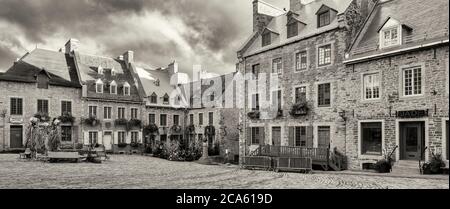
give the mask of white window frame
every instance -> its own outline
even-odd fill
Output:
[[[98,131],[89,131],[88,134],[88,144],[92,144],[91,141],[91,132],[92,134],[96,133],[96,142],[98,145],[100,141],[99,140],[100,137],[98,136],[100,135]]]
[[[392,27],[383,28],[380,32],[380,48],[387,48],[395,46],[401,45],[402,32],[401,27],[400,25],[390,26]],[[390,45],[386,45],[385,32],[386,32],[389,30],[391,39],[389,41]],[[397,42],[392,42],[392,31],[393,31],[396,30],[397,32]]]
[[[109,118],[107,118],[103,117],[104,120],[112,120],[113,111],[113,107],[111,106],[104,106],[103,109],[103,116],[105,116],[105,110],[106,108],[110,108],[111,111],[109,115]]]
[[[123,86],[123,95],[128,96],[130,96],[131,92],[131,87],[129,83],[127,82],[125,82]]]
[[[65,102],[70,102],[71,106],[71,110],[70,114],[73,115],[74,115],[74,114],[73,110],[74,112],[73,106],[74,102],[72,100],[66,99],[60,99],[59,101],[60,107],[58,108],[62,108],[60,110],[61,116],[63,112],[62,107],[62,103]]]
[[[180,121],[181,123],[181,119],[180,115],[176,114],[173,114],[172,117],[172,124],[175,125],[175,119],[176,115],[178,118],[178,122],[177,120],[178,126],[182,126],[181,125]]]
[[[278,127],[280,127],[281,132],[280,133],[280,138],[281,146],[283,146],[283,142],[285,141],[285,126],[281,123],[272,123],[274,124],[269,124],[269,136],[270,144],[273,144],[273,128]]]
[[[284,105],[284,90],[282,89],[274,89],[269,92],[271,92],[270,96],[271,106],[272,106],[274,98],[273,97],[274,92],[276,92],[280,91],[281,93],[281,102],[280,107],[281,105],[281,110],[283,109]],[[276,99],[278,99],[277,97]]]
[[[98,117],[99,110],[97,105],[88,105],[88,115],[90,118],[91,114],[91,110],[90,112],[91,107],[95,107],[96,111],[95,117],[98,118],[99,116]],[[93,114],[92,116],[94,116]]]
[[[133,135],[137,136],[136,137],[136,139],[135,143],[140,143],[139,134],[140,136],[139,131],[131,131],[130,136],[131,142],[133,142]]]
[[[294,54],[294,59],[293,57],[294,63],[294,73],[298,73],[308,71],[309,69],[310,62],[309,59],[309,49],[307,48],[303,50],[297,50]],[[306,52],[306,68],[304,69],[298,69],[297,66],[297,54],[304,53],[302,52]],[[300,67],[301,65],[301,56],[300,58]]]
[[[96,81],[96,86],[95,84],[96,88],[96,93],[104,93],[104,85],[103,81],[101,81],[100,79]],[[101,91],[99,91],[99,86],[100,88]]]
[[[333,65],[335,61],[335,56],[334,52],[335,48],[335,41],[330,41],[332,42],[329,42],[322,44],[316,46],[316,66],[318,69],[328,67]],[[330,45],[330,63],[328,64],[320,65],[319,62],[319,50],[322,46],[323,47],[329,45]]]
[[[168,114],[160,114],[159,117],[159,123],[160,127],[168,127],[168,121],[169,115]],[[161,124],[162,120],[161,119],[163,115],[165,115],[166,120],[165,121],[166,124],[164,125]]]
[[[313,146],[314,148],[318,148],[319,141],[318,132],[319,127],[330,127],[330,147],[333,148],[334,142],[333,140],[337,137],[335,136],[336,130],[335,123],[331,122],[318,122],[313,124]]]
[[[357,129],[358,137],[358,157],[359,159],[370,160],[379,160],[383,159],[383,153],[385,149],[385,120],[359,120],[358,123],[358,131]],[[364,124],[365,123],[381,123],[382,135],[382,144],[381,151],[382,149],[382,154],[378,156],[379,155],[363,155],[362,152],[362,124]]]
[[[8,111],[9,111],[11,115],[12,116],[23,116],[25,111],[24,107],[25,99],[23,97],[17,96],[10,96],[8,100],[9,107]],[[10,111],[11,111],[12,107],[11,99],[20,99],[22,100],[21,111],[22,109],[21,114],[12,114]]]
[[[277,58],[273,58],[271,61],[271,73],[274,74],[282,75],[284,70],[283,58],[281,57],[275,57]],[[279,72],[278,73],[278,69],[279,68],[275,69],[277,72],[274,72],[274,64],[275,62],[273,61],[280,59],[281,61],[281,68]],[[278,67],[278,65],[276,66]]]
[[[122,106],[118,106],[117,109],[117,119],[127,119],[126,111],[126,107]],[[123,118],[120,118],[120,109],[121,109],[125,110],[123,112]]]
[[[104,70],[102,66],[99,66],[97,70],[97,72],[99,75],[103,75],[104,74]]]
[[[139,119],[139,108],[132,107],[131,109],[130,107],[130,119]],[[136,112],[136,117],[133,117],[133,110],[137,111]]]
[[[296,102],[296,89],[299,88],[305,87],[306,89],[306,100],[308,101],[310,100],[310,96],[309,89],[310,88],[309,84],[303,84],[299,85],[293,86],[292,91],[292,99],[293,97],[292,103],[295,104]]]
[[[323,81],[321,82],[317,82],[315,85],[315,107],[321,109],[333,108],[334,106],[334,84],[335,86],[334,81]],[[319,91],[319,85],[323,84],[327,84],[329,83],[330,85],[330,106],[326,107],[323,107],[319,106],[319,94],[318,89]]]
[[[204,124],[204,113],[198,113],[198,119],[199,117],[198,122],[199,126],[203,126]]]
[[[154,117],[154,124],[157,125],[158,123],[157,114],[153,112],[149,112],[148,115],[148,120],[149,124],[151,124],[150,121],[150,115],[153,115]]]
[[[426,87],[426,73],[425,64],[423,63],[417,63],[419,64],[415,64],[402,66],[399,68],[399,78],[400,80],[399,85],[400,93],[400,97],[405,99],[407,98],[411,98],[422,97],[426,95],[426,91],[425,93]],[[413,68],[420,68],[421,70],[421,79],[422,77],[421,84],[421,94],[407,95],[405,95],[405,78],[404,74],[405,70],[411,69],[415,69]],[[414,79],[411,80],[413,80],[412,83],[414,83]]]
[[[381,71],[369,71],[371,72],[367,72],[361,73],[361,101],[365,102],[369,102],[380,101],[383,96],[382,91],[383,93],[382,82],[382,75]],[[379,84],[380,82],[379,91],[379,98],[373,98],[367,99],[366,97],[365,78],[367,76],[372,75],[376,75],[374,74],[378,74],[379,78]]]
[[[117,140],[118,144],[123,143],[127,143],[127,138],[126,140],[127,136],[125,135],[127,135],[125,131],[118,131],[117,134]],[[122,132],[123,134],[123,142],[121,142],[120,137]]]
[[[294,127],[294,131],[293,135],[294,139],[293,138],[294,143],[294,147],[301,147],[303,146],[299,146],[297,145],[296,136],[296,129],[299,128],[305,128],[306,136],[305,134],[306,138],[305,141],[306,145],[303,147],[307,147],[308,139],[308,126],[303,125],[300,125],[296,126],[292,126],[293,129]]]
[[[117,94],[117,83],[114,81],[112,81],[110,85],[110,94],[118,95]],[[113,91],[114,88],[114,93]]]
[[[212,112],[208,112],[208,125],[214,125],[214,121],[215,116],[214,112],[210,111]],[[213,118],[211,119],[213,119],[211,122],[210,119],[210,114],[212,114]]]

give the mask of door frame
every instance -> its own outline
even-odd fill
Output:
[[[314,148],[318,148],[319,142],[318,132],[318,128],[321,126],[329,126],[330,128],[330,145],[331,149],[334,149],[334,140],[336,137],[336,130],[335,123],[333,122],[317,122],[319,123],[314,123],[313,128],[314,126],[313,135],[313,146]]]
[[[271,145],[274,144],[273,137],[273,132],[274,128],[280,128],[280,140],[279,138],[280,146],[282,145],[283,134],[282,136],[283,130],[283,126],[279,126],[273,125],[274,126],[270,126],[270,141]],[[275,146],[277,146],[276,144]]]
[[[110,130],[104,130],[102,133],[102,145],[105,146],[104,139],[104,138],[106,134],[104,133],[109,132],[111,133],[111,150],[113,150],[114,140],[114,131]]]
[[[272,137],[272,132],[274,127],[279,127],[281,128],[280,137],[280,145],[283,146],[288,146],[288,141],[285,140],[284,135],[285,131],[285,127],[284,124],[280,123],[272,123],[267,127],[269,127],[269,131],[268,136],[269,139],[265,139],[266,142],[264,142],[265,145],[267,141],[271,146],[273,143]]]
[[[446,127],[446,122],[450,121],[448,117],[442,119],[442,156],[444,161],[446,161],[448,167],[449,163],[449,158],[448,160],[445,152],[448,146],[448,145],[446,141],[447,132]]]
[[[25,144],[24,140],[25,134],[24,135],[25,128],[24,130],[24,125],[10,125],[9,128],[9,148],[14,149],[19,149],[24,148],[24,144]],[[14,126],[16,128],[21,127],[22,132],[21,135],[22,136],[21,143],[20,142],[21,146],[20,148],[14,147],[14,148],[10,145],[12,145],[12,137],[11,132],[13,129]]]
[[[423,122],[425,131],[424,136],[425,143],[424,143],[426,147],[429,147],[429,128],[428,119],[396,119],[395,133],[396,137],[396,144],[398,147],[395,154],[396,158],[397,161],[401,160],[402,145],[400,141],[400,124],[406,122]],[[428,148],[425,152],[425,161],[429,161],[429,150]]]

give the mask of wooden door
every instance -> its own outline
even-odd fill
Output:
[[[10,129],[10,148],[23,148],[23,127],[21,126],[11,126]]]
[[[401,126],[400,131],[401,141],[402,149],[401,147],[402,153],[402,159],[407,160],[419,160],[423,158],[422,153],[423,146],[424,142],[424,132],[422,123],[402,123]]]
[[[281,146],[281,127],[272,127],[272,144],[275,146]]]

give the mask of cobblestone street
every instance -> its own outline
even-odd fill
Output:
[[[437,179],[407,178],[323,173],[315,174],[279,173],[261,171],[241,170],[234,166],[208,166],[186,162],[172,162],[156,158],[141,156],[111,156],[110,160],[101,164],[80,163],[76,164],[52,164],[40,162],[29,162],[17,160],[18,155],[2,154],[0,158],[0,189],[24,189],[67,188],[74,189],[78,188],[107,189],[205,189],[288,189],[361,189],[365,188],[378,189],[449,189],[449,178]]]

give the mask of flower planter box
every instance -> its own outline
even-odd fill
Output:
[[[123,143],[119,143],[117,146],[120,148],[126,148],[128,145],[129,144]]]
[[[247,114],[249,118],[255,120],[260,119],[260,112],[258,111],[254,111],[250,112]]]

